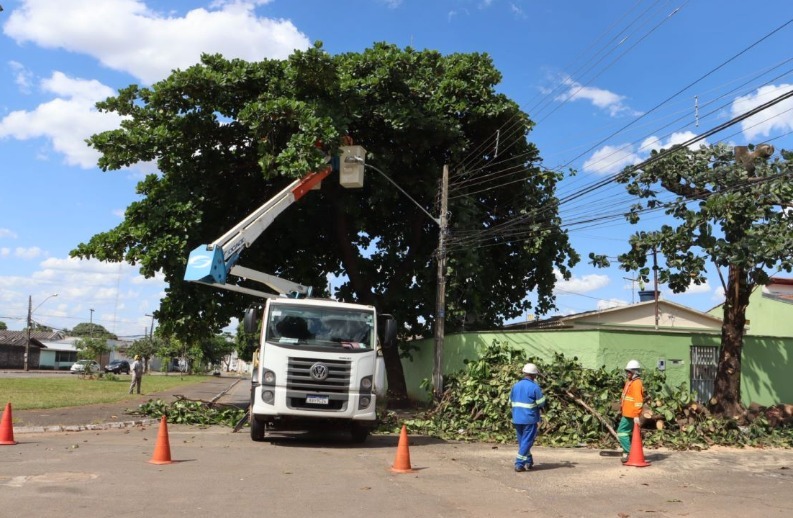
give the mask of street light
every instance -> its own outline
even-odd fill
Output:
[[[29,372],[29,357],[31,338],[32,316],[34,311],[39,308],[42,304],[51,298],[59,296],[55,293],[47,297],[40,303],[35,307],[37,308],[32,308],[32,295],[29,296],[29,304],[27,320],[27,338],[25,351],[24,356],[24,370]]]
[[[376,171],[397,188],[401,192],[439,227],[439,242],[437,252],[437,266],[436,306],[434,332],[435,337],[432,381],[434,399],[440,400],[443,390],[443,347],[445,328],[445,314],[446,256],[445,239],[447,228],[448,187],[448,165],[443,167],[441,190],[441,208],[439,218],[435,217],[430,213],[384,172],[376,167],[366,163],[362,157],[355,155],[349,155],[344,158],[344,163],[356,163]]]

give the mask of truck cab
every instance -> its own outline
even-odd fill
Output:
[[[377,408],[384,405],[387,385],[382,347],[392,347],[395,340],[396,328],[393,318],[387,315],[378,318],[374,307],[328,300],[279,298],[267,300],[263,311],[252,377],[250,411],[251,438],[256,441],[264,440],[265,430],[316,430],[347,429],[355,441],[364,441],[377,422]],[[245,324],[247,334],[255,332],[258,320],[246,315]]]

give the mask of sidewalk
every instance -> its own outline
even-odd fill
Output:
[[[194,400],[216,401],[244,379],[236,376],[207,376],[205,381],[195,384],[176,387],[166,392],[131,395],[120,402],[49,409],[12,410],[14,433],[21,433],[94,430],[113,428],[123,428],[145,424],[153,424],[159,420],[135,414],[139,405],[153,399],[161,399],[167,402],[174,401],[179,396]]]

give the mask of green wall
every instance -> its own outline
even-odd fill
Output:
[[[752,294],[746,312],[747,324],[746,336],[768,336],[788,338],[793,338],[793,304],[772,298],[762,296],[762,287],[758,287]],[[723,318],[723,305],[719,305],[707,313],[718,318]]]
[[[745,336],[742,357],[742,367],[741,396],[744,403],[756,402],[765,405],[793,402],[793,378],[791,372],[793,353],[793,338],[789,338],[754,336]]]
[[[628,360],[637,359],[647,369],[656,369],[659,361],[664,359],[668,384],[673,387],[690,383],[690,346],[720,346],[720,334],[631,331],[627,330],[569,330],[558,330],[465,333],[446,336],[444,342],[443,369],[444,375],[462,370],[465,360],[477,359],[485,348],[497,340],[544,360],[551,359],[555,351],[571,358],[576,356],[583,366],[590,368],[623,368]],[[742,375],[742,401],[747,404],[753,401],[765,405],[793,401],[793,376],[789,376],[793,352],[793,338],[747,336],[744,347]],[[422,380],[431,380],[434,357],[434,339],[417,340],[412,344],[418,348],[412,352],[412,359],[402,359],[409,396],[414,400],[427,401],[430,397],[429,393],[421,388]]]

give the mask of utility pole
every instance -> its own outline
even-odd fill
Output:
[[[32,295],[29,295],[29,305],[27,317],[27,337],[25,349],[23,362],[25,371],[29,371],[29,359],[31,339],[32,317],[34,310],[32,307]],[[57,297],[57,293],[49,296],[44,299],[36,308],[37,309],[46,301],[53,297]]]
[[[659,305],[658,276],[657,255],[657,251],[655,246],[653,246],[653,261],[654,283],[654,300],[655,322],[655,329],[658,329],[659,323]]]
[[[447,226],[448,190],[448,165],[444,165],[443,170],[441,196],[441,207],[439,221],[439,243],[437,253],[437,288],[435,322],[435,342],[433,376],[434,397],[436,401],[441,399],[443,391],[443,352],[445,317],[445,283],[446,261],[445,237]]]
[[[153,332],[154,318],[155,318],[153,314],[145,314],[145,316],[151,317],[151,324],[149,332],[149,337],[150,341],[153,340]]]
[[[623,277],[624,281],[625,280],[631,281],[632,302],[633,305],[635,302],[635,284],[637,280],[636,278],[627,277]]]
[[[93,324],[93,320],[92,318],[94,310],[92,307],[90,310],[89,308],[90,314],[89,320],[90,334],[90,338],[93,339],[94,332]]]
[[[434,359],[432,379],[434,388],[433,395],[436,400],[441,398],[443,390],[443,377],[442,372],[445,311],[445,289],[446,257],[445,239],[447,228],[448,194],[448,165],[444,165],[443,170],[441,190],[441,208],[439,218],[434,217],[391,178],[378,168],[369,164],[364,164],[364,167],[373,169],[380,174],[400,191],[435,223],[439,226],[439,243],[437,251],[438,268],[437,273],[437,289],[435,319],[435,330]],[[353,162],[364,163],[361,157],[351,155],[344,158],[344,162]]]
[[[29,304],[27,318],[27,335],[26,346],[24,356],[24,370],[29,372],[29,358],[31,338],[32,314],[32,294],[29,297]]]

